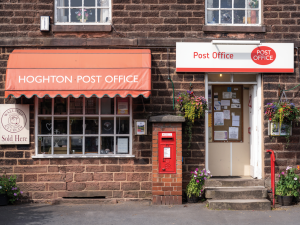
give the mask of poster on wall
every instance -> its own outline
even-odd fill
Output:
[[[0,145],[21,144],[30,144],[30,139],[29,118],[29,105],[13,104],[3,104],[0,108],[0,121],[1,119],[0,128],[0,135],[1,133]]]
[[[214,140],[219,140],[217,141],[222,140],[227,140],[228,138],[228,132],[226,131],[214,131]]]
[[[224,126],[224,113],[222,112],[215,112],[214,115],[214,126]]]

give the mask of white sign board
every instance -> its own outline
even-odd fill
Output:
[[[294,73],[294,43],[263,43],[260,45],[224,45],[208,43],[190,42],[178,42],[176,45],[176,72],[240,72],[277,73]]]
[[[29,124],[30,122],[29,105],[13,104],[1,104],[0,111],[0,134],[1,136],[0,141],[0,145],[19,144],[30,144],[30,133]]]
[[[172,133],[162,133],[162,137],[172,137]]]

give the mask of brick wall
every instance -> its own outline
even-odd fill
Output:
[[[274,150],[276,159],[275,168],[275,172],[277,173],[286,169],[287,166],[291,166],[296,167],[296,165],[300,165],[300,123],[293,123],[292,132],[292,136],[290,136],[290,142],[288,145],[285,137],[273,137],[268,136],[268,122],[266,117],[264,123],[264,150],[270,149]],[[284,89],[286,90],[295,87],[300,81],[299,73],[298,68],[295,68],[295,74],[264,74],[263,77],[264,99],[264,105],[265,105],[274,101],[278,101],[279,95],[278,88]],[[298,87],[293,90],[286,92],[287,100],[294,103],[298,108],[300,105],[300,87]],[[265,153],[265,157],[264,161],[265,165],[264,170],[266,177],[268,186],[270,184],[270,175],[271,171],[270,162],[270,157],[269,153]],[[296,172],[300,174],[300,170]]]
[[[152,128],[153,128],[152,139],[152,185],[152,192],[153,198],[152,203],[158,205],[165,205],[182,204],[182,123],[153,123]],[[158,151],[159,147],[158,132],[162,131],[176,131],[176,174],[159,174],[159,160]]]
[[[101,37],[119,37],[138,38],[142,37],[147,38],[213,38],[266,39],[299,39],[299,31],[300,15],[299,10],[300,4],[300,0],[265,0],[262,7],[263,13],[262,17],[263,24],[267,26],[267,33],[233,33],[223,32],[217,34],[213,32],[203,32],[203,26],[205,23],[205,0],[113,0],[112,15],[114,27],[121,35],[117,34],[112,28],[112,32],[104,32],[88,33],[84,32],[64,33],[40,32],[40,15],[51,16],[51,23],[53,23],[54,7],[54,0],[2,0],[0,6],[0,21],[1,25],[0,32],[0,37],[76,37],[82,38]]]

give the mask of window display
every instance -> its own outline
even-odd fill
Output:
[[[112,155],[125,154],[131,154],[131,145],[132,127],[129,125],[132,123],[131,106],[131,98],[121,99],[104,97],[101,99],[93,97],[89,98],[81,97],[76,99],[72,97],[66,98],[59,97],[54,99],[48,98],[42,99],[36,99],[36,107],[37,112],[36,119],[36,132],[37,154],[45,155],[60,155],[73,156],[92,154],[101,155],[108,154]],[[46,105],[50,108],[46,110],[40,110]]]

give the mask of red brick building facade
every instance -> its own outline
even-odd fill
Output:
[[[294,47],[300,47],[300,0],[262,0],[261,15],[261,26],[222,27],[205,25],[205,0],[112,0],[112,25],[68,26],[54,25],[54,0],[5,0],[0,2],[0,104],[30,104],[30,145],[0,145],[0,174],[17,174],[19,187],[25,192],[29,199],[36,202],[45,201],[52,201],[61,197],[72,197],[73,192],[88,192],[92,195],[120,199],[151,199],[154,186],[154,167],[152,155],[155,150],[152,134],[154,128],[148,121],[148,136],[132,136],[132,158],[82,158],[44,159],[32,158],[35,154],[35,121],[34,98],[4,98],[7,62],[12,51],[18,49],[150,49],[152,66],[151,72],[152,90],[150,98],[146,99],[141,96],[132,100],[133,119],[148,119],[152,116],[167,114],[174,114],[172,84],[168,79],[169,74],[174,82],[175,96],[180,92],[189,90],[191,84],[196,95],[205,95],[204,79],[205,73],[182,73],[176,72],[176,42],[209,42],[216,39],[235,40],[259,40],[263,43],[294,43]],[[286,148],[286,141],[284,137],[272,139],[267,133],[268,121],[264,120],[263,134],[264,152],[268,149],[273,149],[276,154],[276,171],[300,164],[300,127],[294,123],[290,143]],[[205,129],[204,120],[197,120],[193,129],[193,137],[190,150],[187,148],[188,142],[187,137],[183,136],[182,141],[182,186],[184,190],[190,178],[190,171],[198,167],[205,168]],[[282,89],[288,89],[294,87],[300,81],[297,60],[297,52],[295,48],[295,72],[291,74],[268,73],[262,75],[263,97],[263,104],[278,100],[278,83]],[[40,16],[50,16],[50,32],[40,32]],[[263,160],[263,179],[269,179],[270,171],[269,154],[265,153]],[[300,107],[299,88],[286,93],[289,100]]]

